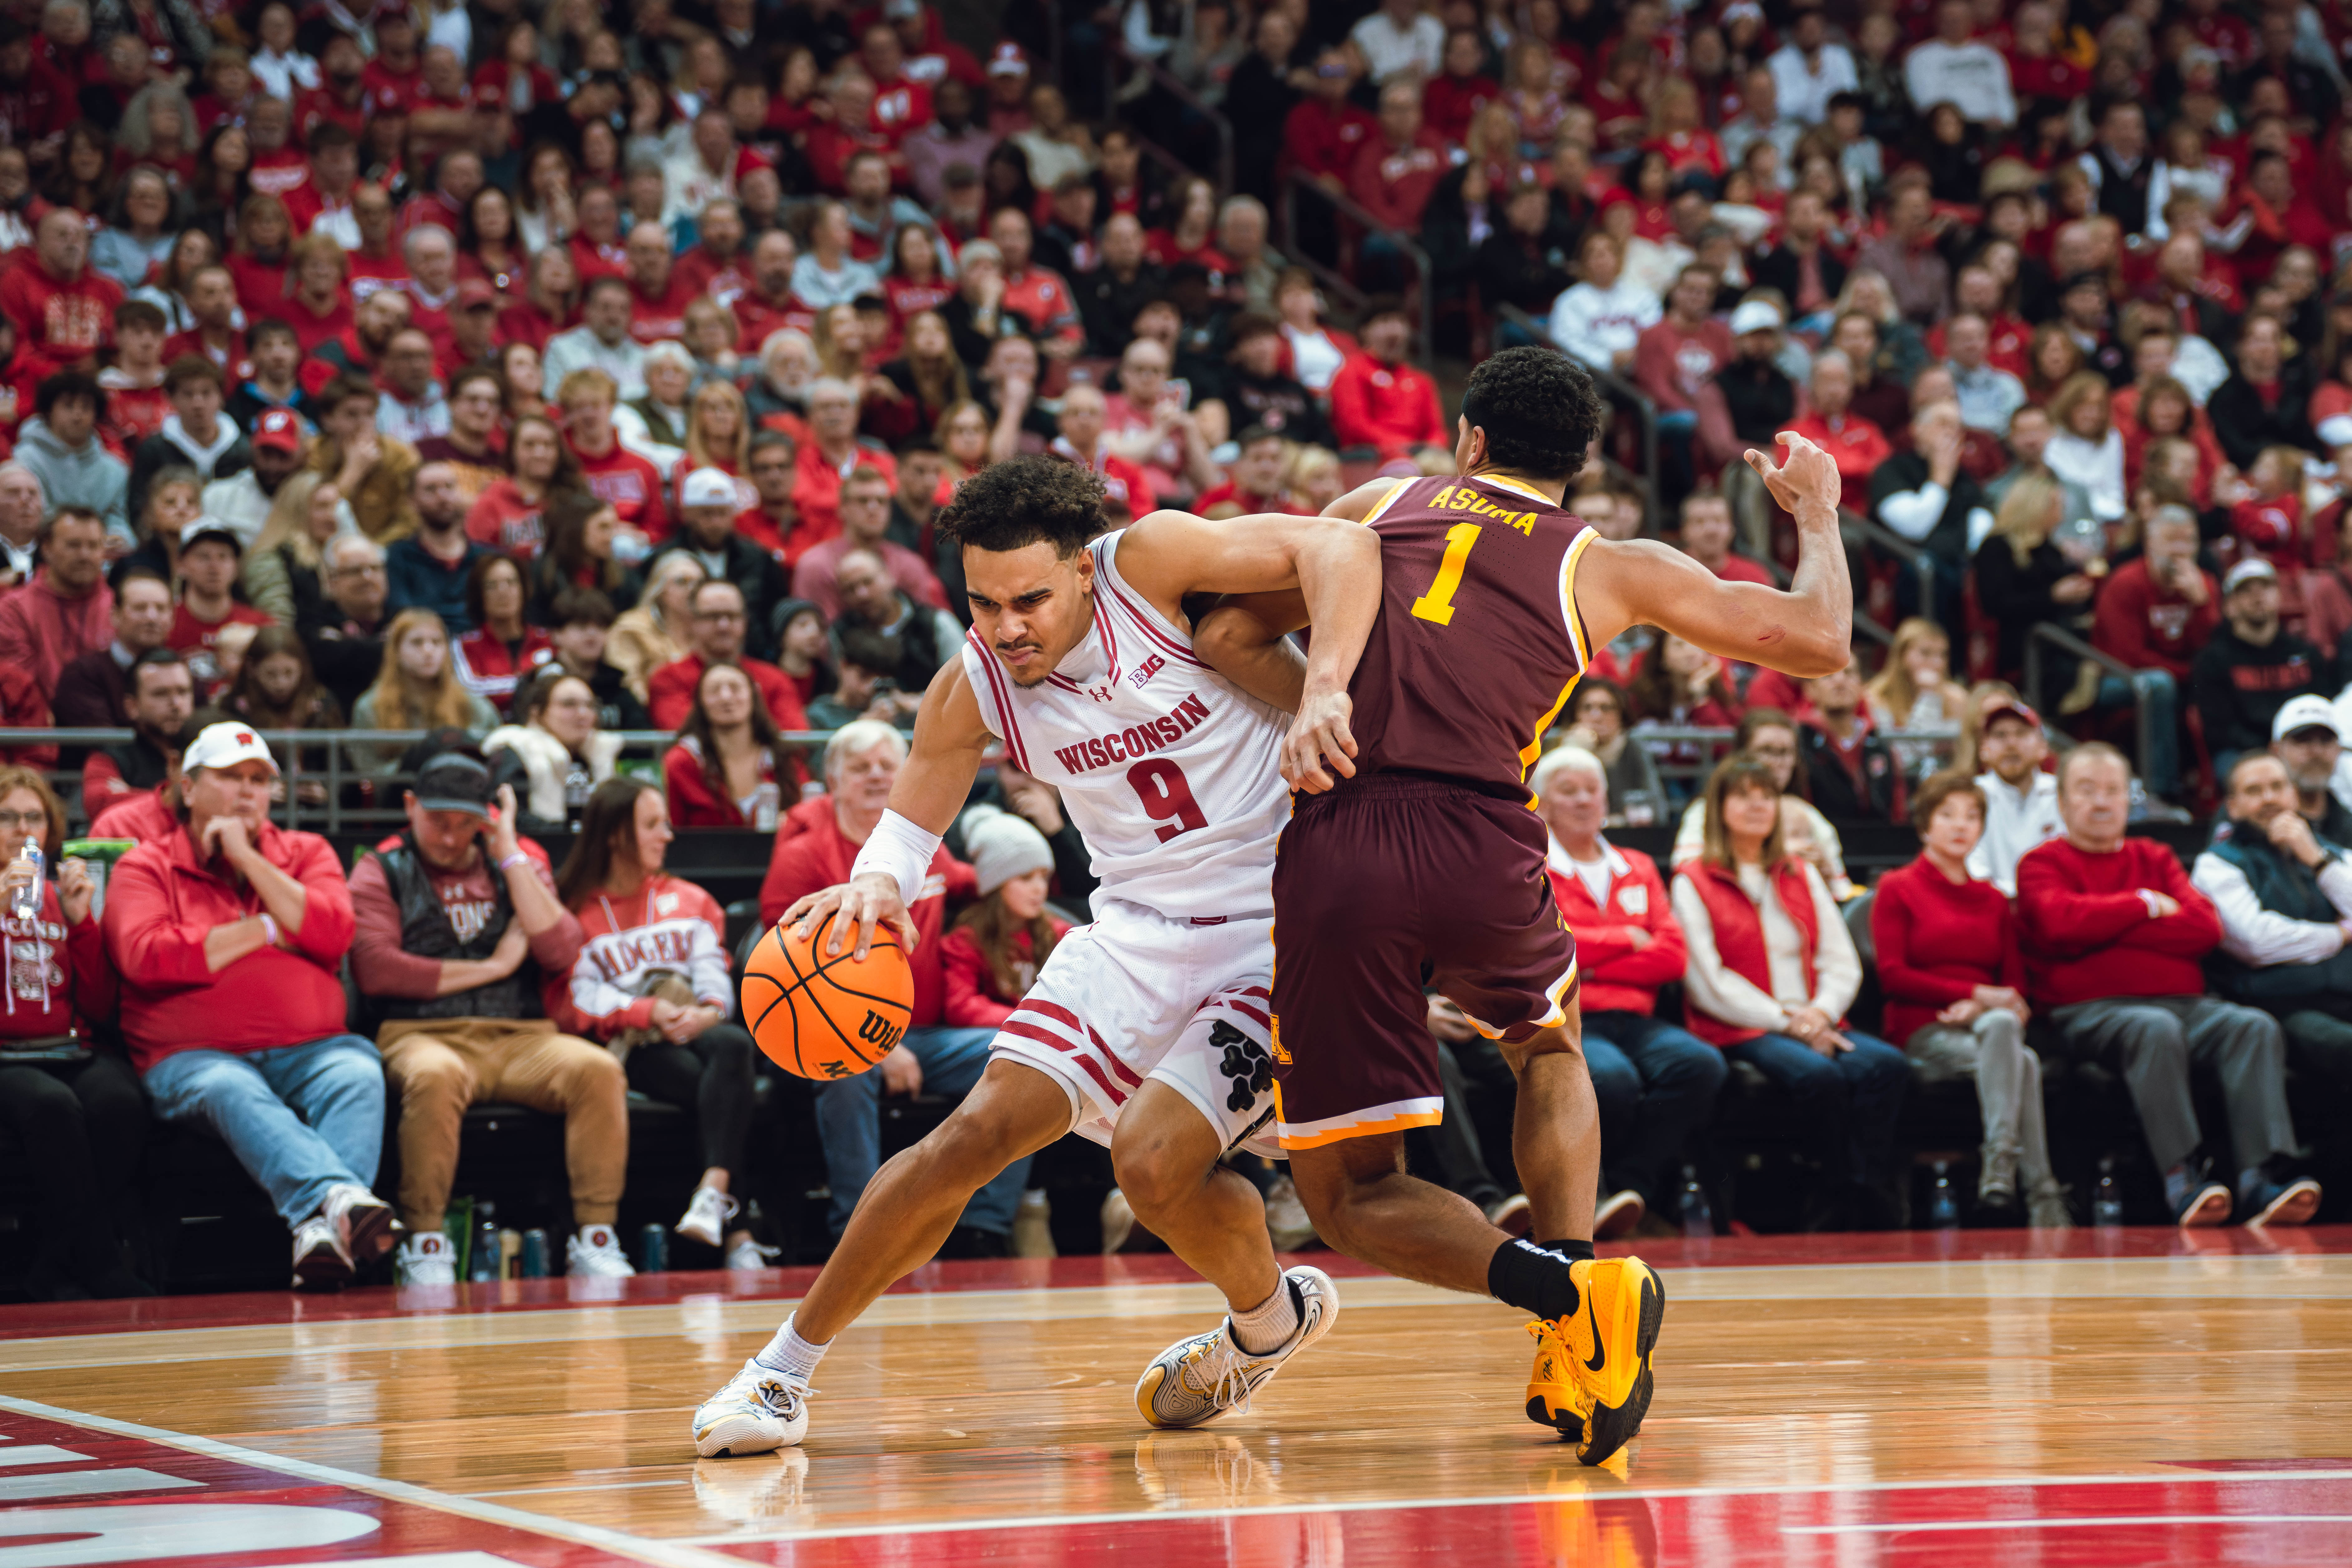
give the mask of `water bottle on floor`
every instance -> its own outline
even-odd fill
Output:
[[[1685,1238],[1710,1237],[1715,1234],[1710,1201],[1694,1166],[1686,1164],[1683,1168],[1679,1201],[1679,1215],[1683,1234]]]
[[[1930,1227],[1941,1230],[1957,1229],[1960,1226],[1958,1203],[1949,1175],[1948,1162],[1938,1159],[1933,1164],[1933,1181],[1929,1207]]]
[[[2101,1159],[2098,1178],[2094,1193],[2093,1217],[2095,1226],[2100,1228],[2117,1228],[2125,1223],[2121,1187],[2115,1173],[2113,1157]]]
[[[475,1205],[472,1227],[474,1240],[468,1261],[468,1279],[478,1282],[494,1282],[501,1277],[502,1252],[493,1202],[482,1201]]]

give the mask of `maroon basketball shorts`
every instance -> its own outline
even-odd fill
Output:
[[[1561,1022],[1577,977],[1573,938],[1560,917],[1546,874],[1547,830],[1526,805],[1425,774],[1374,774],[1346,782],[1327,795],[1301,796],[1281,836],[1274,879],[1274,1038],[1279,1142],[1294,1151],[1440,1121],[1444,1104],[1436,1043],[1428,1027],[1424,987],[1446,994],[1487,1037],[1512,1041]]]

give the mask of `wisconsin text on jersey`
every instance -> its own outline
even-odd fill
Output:
[[[1175,742],[1209,716],[1206,705],[1199,694],[1187,694],[1178,705],[1158,719],[1056,749],[1054,754],[1068,773],[1076,774],[1147,755]]]

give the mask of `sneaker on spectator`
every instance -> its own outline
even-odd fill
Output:
[[[393,1209],[362,1185],[346,1183],[330,1190],[321,1214],[333,1228],[339,1245],[351,1266],[355,1268],[371,1265],[394,1248],[400,1230]]]
[[[448,1285],[456,1283],[455,1258],[448,1238],[438,1229],[410,1234],[394,1253],[395,1283],[404,1286]]]
[[[336,1227],[322,1213],[304,1221],[293,1233],[293,1288],[299,1289],[338,1289],[350,1281],[354,1272],[339,1239]]]
[[[772,1259],[780,1255],[781,1248],[758,1243],[747,1233],[727,1250],[724,1266],[730,1270],[751,1270],[773,1267]]]
[[[615,1231],[610,1225],[583,1225],[575,1235],[567,1239],[567,1276],[571,1278],[623,1278],[634,1276],[635,1271],[621,1249]]]
[[[698,1186],[694,1193],[686,1214],[673,1228],[677,1234],[714,1248],[721,1245],[726,1221],[737,1213],[740,1205],[728,1194],[706,1186]]]
[[[2183,1229],[2207,1228],[2228,1224],[2234,1202],[2229,1188],[2221,1183],[2208,1181],[2199,1184],[2187,1194],[2176,1211],[2177,1224]]]
[[[1523,1193],[1517,1193],[1499,1198],[1484,1205],[1485,1216],[1489,1224],[1513,1237],[1521,1237],[1529,1234],[1532,1228],[1531,1203]]]
[[[1100,1205],[1099,1217],[1102,1235],[1101,1254],[1108,1256],[1119,1253],[1136,1228],[1136,1220],[1131,1206],[1119,1189],[1114,1186],[1108,1194]]]
[[[1285,1253],[1295,1252],[1318,1239],[1289,1174],[1277,1175],[1264,1196],[1266,1217],[1274,1251]]]
[[[1010,1236],[1010,1248],[1012,1257],[1033,1259],[1053,1259],[1058,1255],[1051,1232],[1050,1220],[1051,1213],[1049,1196],[1043,1189],[1029,1189],[1024,1191],[1018,1204]]]
[[[2320,1184],[2305,1177],[2287,1184],[2265,1181],[2255,1191],[2248,1194],[2241,1207],[2247,1216],[2243,1223],[2251,1226],[2305,1225],[2316,1212],[2322,1196]]]
[[[1641,1221],[1646,1212],[1646,1204],[1640,1194],[1631,1189],[1624,1189],[1611,1194],[1601,1202],[1596,1212],[1593,1234],[1595,1241],[1618,1239],[1630,1233]]]
[[[2053,1180],[2042,1183],[2031,1189],[2027,1202],[2029,1226],[2036,1229],[2065,1229],[2073,1227],[2074,1222],[2067,1188]]]

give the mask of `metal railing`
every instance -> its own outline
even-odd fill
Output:
[[[1629,740],[1648,751],[1662,780],[1685,780],[1702,784],[1722,756],[1728,754],[1737,740],[1735,728],[1643,724],[1628,731]],[[1891,745],[1933,752],[1941,763],[1949,762],[1960,737],[1957,725],[1935,729],[1889,729],[1875,733]],[[1700,752],[1704,760],[1693,761],[1675,758],[1675,752],[1685,748]]]
[[[2029,627],[2024,652],[2023,688],[2027,700],[2045,713],[2054,713],[2056,703],[2046,701],[2042,679],[2045,645],[2071,657],[2090,662],[2104,674],[2126,681],[2134,708],[2136,772],[2141,780],[2148,778],[2156,744],[2158,705],[2149,699],[2152,688],[2173,683],[2169,673],[2159,669],[2137,670],[2055,624],[2037,623]],[[2045,722],[2045,731],[2063,742],[2065,738]]]
[[[1922,545],[1899,535],[1883,524],[1851,510],[1841,509],[1841,527],[1853,539],[1893,558],[1903,568],[1916,577],[1918,615],[1936,619],[1937,605],[1935,555]]]
[[[280,826],[334,837],[404,821],[399,795],[412,776],[395,770],[397,762],[427,731],[369,730],[259,731],[283,769],[283,796],[273,804],[271,816]],[[13,749],[52,744],[73,750],[102,750],[126,743],[131,732],[109,729],[9,729],[0,731],[0,743]],[[672,731],[620,731],[622,770],[659,782],[661,757],[677,738]],[[79,797],[80,770],[51,769],[47,773],[67,807],[69,826],[85,827],[92,816]],[[831,731],[794,731],[780,737],[787,750],[818,753],[831,739]]]
[[[1143,74],[1150,82],[1206,121],[1215,136],[1217,147],[1216,164],[1213,174],[1221,198],[1234,194],[1235,143],[1232,122],[1156,59],[1138,58],[1127,51],[1123,36],[1115,29],[1108,39],[1105,50],[1104,101],[1107,107],[1116,102],[1121,89],[1118,79],[1122,65]],[[1187,174],[1199,173],[1175,154],[1147,140],[1142,145],[1172,166]]]
[[[1395,246],[1415,268],[1418,279],[1417,363],[1426,366],[1433,363],[1433,320],[1435,306],[1435,279],[1432,258],[1413,237],[1388,226],[1345,195],[1333,193],[1294,170],[1285,174],[1279,199],[1285,242],[1284,255],[1308,266],[1320,283],[1343,285],[1359,303],[1366,297],[1356,284],[1308,257],[1297,238],[1297,197],[1302,187],[1366,232],[1378,234]]]

